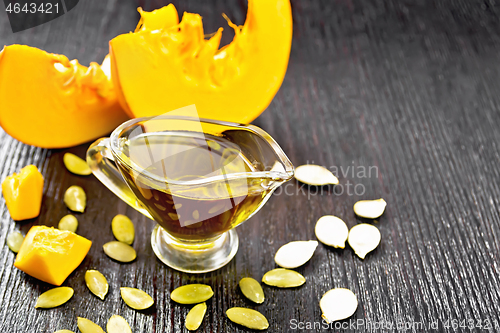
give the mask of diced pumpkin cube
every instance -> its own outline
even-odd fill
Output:
[[[20,173],[9,176],[2,182],[2,190],[8,210],[13,220],[23,220],[37,217],[39,215],[41,206],[44,180],[42,175],[34,165],[29,165],[21,169]]]
[[[92,242],[89,240],[70,231],[64,231],[44,226],[33,226],[27,234],[16,258],[14,266],[28,274],[36,278],[45,282],[60,286],[65,280],[81,263],[90,249]]]

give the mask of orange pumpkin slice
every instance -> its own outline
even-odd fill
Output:
[[[228,20],[229,25],[235,30],[234,41],[219,50],[219,45],[222,32],[222,27],[209,39],[205,39],[201,16],[197,14],[185,13],[180,23],[171,27],[164,26],[161,30],[140,30],[134,33],[123,34],[110,41],[110,50],[112,66],[112,78],[124,108],[131,117],[159,115],[188,105],[195,104],[200,117],[246,123],[250,122],[266,109],[281,85],[287,68],[292,38],[292,20],[290,0],[249,0],[247,17],[244,26],[236,26]]]
[[[127,119],[117,100],[110,76],[109,61],[105,61],[102,66],[92,62],[89,67],[81,66],[76,59],[71,61],[63,55],[51,54],[36,48],[20,45],[5,46],[0,55],[0,126],[14,138],[25,143],[45,148],[60,148],[74,146],[102,136],[110,132],[118,125]]]

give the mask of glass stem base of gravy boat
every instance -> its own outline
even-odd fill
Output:
[[[158,258],[165,264],[174,269],[188,273],[204,273],[216,270],[227,264],[236,254],[239,242],[237,232],[233,229],[229,230],[210,243],[200,244],[195,244],[188,246],[184,243],[179,243],[176,239],[171,237],[161,226],[156,225],[151,236],[151,244],[154,252]]]

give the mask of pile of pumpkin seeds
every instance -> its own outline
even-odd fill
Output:
[[[73,289],[69,287],[58,287],[49,290],[39,296],[35,306],[37,308],[52,308],[60,306],[70,300],[74,293]],[[143,310],[151,307],[154,303],[153,298],[145,292],[139,289],[126,287],[119,288],[122,300],[131,308],[137,310]],[[105,276],[100,272],[96,270],[87,270],[85,274],[85,282],[90,292],[102,300],[104,300],[109,290],[109,285]],[[129,245],[115,240],[104,245],[104,250],[107,255],[116,260],[123,262],[128,262],[135,259],[135,250]],[[132,223],[129,218],[120,214],[118,219],[114,218],[112,224],[112,228],[120,230],[119,234],[121,238],[133,243],[135,231]],[[106,327],[107,333],[127,333],[132,332],[129,325],[124,318],[114,314],[109,320]],[[82,333],[99,333],[104,331],[100,326],[85,318],[78,317],[77,326]],[[60,333],[73,332],[67,330],[61,330],[54,333]],[[115,221],[125,221],[126,227],[121,226],[120,223]],[[129,230],[124,233],[123,230]]]
[[[349,231],[346,224],[338,217],[327,215],[319,219],[315,228],[315,233],[319,241],[326,245],[344,249],[346,240],[358,256],[362,259],[380,243],[380,233],[376,227],[366,223],[358,224]],[[277,265],[283,267],[274,269],[264,274],[261,281],[270,286],[281,288],[294,288],[303,285],[306,281],[305,277],[292,269],[302,266],[311,259],[318,245],[317,241],[294,241],[281,246],[274,257]],[[181,304],[196,304],[186,316],[185,325],[188,330],[195,330],[199,328],[207,310],[206,301],[214,295],[211,286],[200,284],[190,284],[176,288],[171,294],[171,300]],[[116,215],[112,222],[112,232],[117,240],[106,243],[103,247],[104,252],[112,259],[122,262],[129,262],[135,260],[136,252],[131,246],[135,237],[134,225],[125,215]],[[358,302],[354,293],[346,288],[334,288],[323,295],[320,301],[323,319],[329,323],[348,318],[356,311]],[[315,186],[338,184],[338,180],[328,169],[315,165],[306,165],[297,167],[295,177],[302,183]],[[254,309],[234,307],[226,311],[227,318],[238,324],[256,330],[263,330],[269,327],[268,321],[264,315]],[[58,287],[41,294],[36,303],[35,308],[53,308],[65,303],[75,294],[71,287]],[[121,287],[120,291],[123,301],[132,309],[143,310],[155,304],[153,298],[143,291],[135,288]],[[387,204],[383,199],[358,201],[353,208],[356,215],[368,219],[376,219],[382,215]],[[93,294],[104,300],[109,288],[106,277],[96,270],[88,270],[85,275],[86,285]],[[262,304],[265,299],[264,292],[259,282],[249,277],[245,277],[240,280],[239,285],[243,295],[256,304]],[[86,204],[86,194],[80,186],[70,186],[64,196],[64,202],[71,211],[84,212]],[[69,171],[78,175],[87,175],[92,174],[86,163],[75,155],[67,153],[64,157],[64,164]],[[114,314],[109,320],[106,327],[107,333],[132,333],[130,326],[124,318]],[[88,319],[77,317],[77,326],[82,333],[105,333],[102,328]],[[77,232],[78,220],[72,215],[67,215],[59,221],[59,229]],[[18,230],[8,235],[7,244],[12,251],[17,253],[24,238]],[[54,333],[74,333],[68,330],[59,330]]]
[[[357,256],[362,259],[379,245],[381,238],[380,231],[373,225],[366,223],[358,224],[349,230],[344,221],[337,217],[330,215],[325,215],[318,220],[315,227],[315,234],[318,240],[324,244],[336,248],[344,248],[346,240]],[[320,307],[323,313],[322,317],[329,323],[335,321],[348,318],[356,311],[358,303],[355,294],[350,290],[343,288],[336,288],[325,293],[320,302]],[[303,241],[296,241],[283,245],[277,252],[275,262],[279,265],[286,268],[295,268],[305,263],[312,257],[314,250],[308,243]],[[338,184],[338,180],[328,169],[315,165],[304,165],[296,168],[295,178],[302,183],[314,186],[324,186],[332,184]],[[363,200],[356,202],[353,208],[355,214],[361,218],[372,219],[378,219],[384,212],[387,204],[383,198],[375,200]],[[286,279],[292,279],[294,271],[285,272],[291,276]],[[280,274],[285,275],[284,269]],[[277,278],[275,281],[283,282]],[[264,277],[268,274],[279,269],[267,273]]]
[[[110,257],[121,262],[129,262],[136,259],[136,251],[130,246],[133,242],[135,237],[135,231],[133,223],[127,216],[119,214],[112,219],[111,226],[113,234],[118,241],[107,242],[103,247],[104,252]],[[75,293],[71,287],[56,287],[41,294],[36,301],[35,308],[54,308],[62,305],[69,301]],[[151,307],[154,303],[153,298],[143,291],[135,288],[121,287],[120,291],[122,300],[132,309],[143,310]],[[85,274],[85,282],[91,293],[104,301],[109,289],[109,285],[105,276],[97,270],[87,270]],[[74,185],[68,188],[64,195],[64,202],[71,211],[83,213],[86,207],[86,192],[79,186]],[[68,170],[74,174],[85,176],[92,174],[85,161],[70,153],[66,153],[63,158],[64,164]],[[124,318],[118,315],[113,315],[109,320],[106,327],[107,333],[132,333],[131,328]],[[86,318],[77,317],[77,326],[82,333],[105,333],[102,328]],[[18,231],[13,231],[8,236],[6,242],[10,250],[17,254],[25,237]],[[69,214],[59,220],[58,229],[76,232],[78,226],[78,219],[74,216]],[[69,330],[63,329],[54,333],[75,333]]]

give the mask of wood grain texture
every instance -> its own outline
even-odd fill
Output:
[[[321,192],[289,182],[248,222],[238,228],[240,247],[237,256],[225,267],[211,274],[191,275],[172,271],[155,258],[149,242],[154,223],[128,207],[92,176],[84,178],[67,173],[61,159],[66,150],[83,157],[89,144],[65,150],[44,150],[24,145],[0,132],[0,179],[32,162],[40,168],[45,178],[43,210],[37,219],[15,224],[10,218],[2,197],[0,204],[0,244],[4,244],[7,234],[18,227],[24,232],[37,223],[53,226],[68,212],[61,197],[69,185],[81,185],[89,196],[87,212],[79,215],[79,233],[94,242],[88,257],[64,284],[75,288],[75,295],[64,307],[48,310],[34,310],[36,298],[50,287],[13,268],[14,255],[4,245],[0,257],[0,332],[51,332],[63,328],[77,331],[76,316],[86,317],[104,327],[110,315],[119,314],[126,318],[135,332],[184,332],[184,319],[190,307],[173,304],[168,293],[182,284],[197,282],[211,284],[216,295],[208,302],[208,313],[198,332],[248,332],[228,321],[224,312],[231,306],[251,307],[265,314],[270,323],[269,332],[306,332],[329,331],[356,332],[500,332],[500,170],[500,37],[500,6],[496,0],[427,1],[423,0],[293,0],[294,38],[289,69],[284,84],[267,111],[254,122],[278,141],[295,165],[315,162],[337,171],[341,186]],[[273,256],[278,248],[289,241],[314,239],[314,224],[325,213],[341,217],[350,227],[362,221],[355,217],[351,207],[357,200],[381,197],[388,202],[386,213],[376,223],[382,234],[381,246],[361,261],[351,249],[337,250],[320,245],[311,261],[297,270],[308,279],[304,286],[294,290],[282,290],[264,286],[266,301],[258,307],[245,299],[236,285],[241,277],[250,276],[259,280],[265,272],[275,267]],[[5,12],[0,12],[0,44],[23,43],[81,60],[82,64],[101,60],[107,52],[107,41],[115,35],[132,30],[137,22],[137,4],[149,10],[164,5],[166,1],[82,0],[75,9],[55,21],[12,35]],[[322,323],[318,302],[323,294],[333,287],[345,287],[355,291],[360,304],[351,321],[361,320],[364,325],[352,326],[349,320],[341,322],[347,329],[292,329],[291,320]],[[110,226],[112,217],[120,212],[131,217],[135,224],[138,259],[130,264],[118,264],[105,256],[101,245],[113,239]],[[219,14],[225,12],[239,24],[244,22],[246,1],[225,0],[209,1],[173,1],[180,11],[201,12],[208,33],[225,23]],[[154,296],[155,307],[139,313],[127,307],[119,297],[119,286],[138,287]],[[104,302],[88,292],[84,282],[85,269],[99,269],[108,279],[111,290]],[[478,327],[453,329],[452,324],[463,320]],[[382,329],[374,325],[383,323],[407,325]]]

